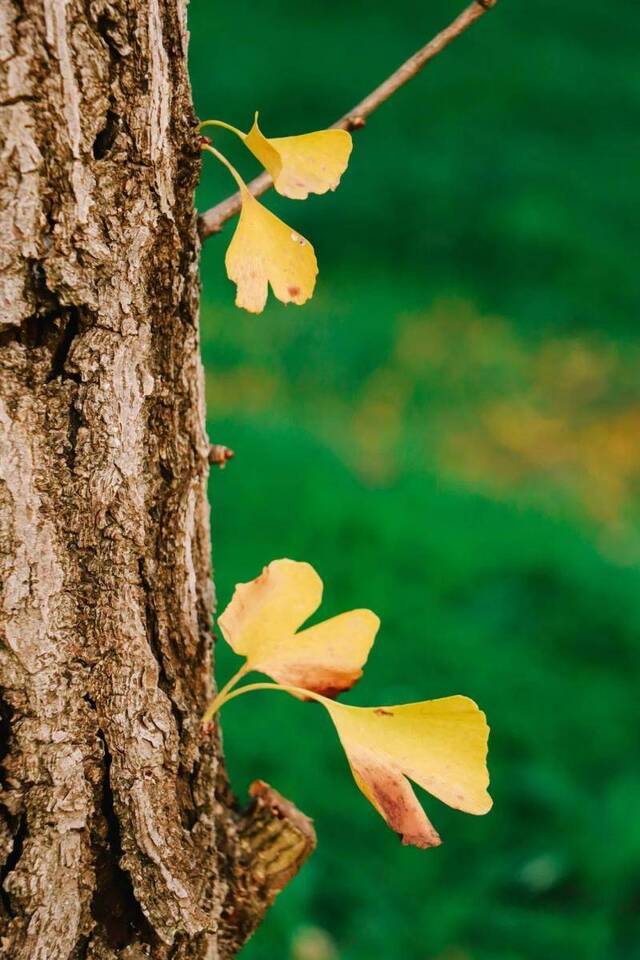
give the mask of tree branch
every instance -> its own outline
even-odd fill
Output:
[[[434,58],[489,10],[497,4],[498,0],[474,0],[457,18],[404,63],[400,67],[350,111],[334,123],[331,127],[352,131],[362,128],[370,115],[399,89],[420,72],[428,62]],[[240,211],[241,203],[240,194],[236,192],[204,213],[199,219],[200,238],[205,239],[213,234],[220,232],[225,222]],[[264,172],[248,184],[249,191],[256,197],[262,195],[274,184],[268,173]]]
[[[316,836],[312,821],[265,782],[257,780],[250,787],[251,803],[245,811],[237,810],[227,784],[221,784],[221,800],[226,821],[224,840],[220,837],[219,846],[222,853],[221,872],[228,886],[219,921],[218,944],[220,960],[232,960],[259,924],[278,894],[298,872],[316,847]]]

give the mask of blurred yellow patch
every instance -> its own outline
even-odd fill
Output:
[[[340,960],[336,947],[326,930],[316,927],[301,927],[294,935],[292,941],[291,960]]]
[[[218,620],[223,635],[234,651],[247,659],[247,668],[267,674],[278,682],[331,696],[350,688],[360,677],[379,626],[379,618],[369,610],[352,610],[299,632],[299,628],[319,607],[322,597],[323,583],[311,565],[286,559],[271,562],[257,578],[248,583],[238,584],[231,601]]]
[[[403,843],[425,848],[440,845],[440,838],[426,816],[413,791],[407,777],[451,807],[473,814],[484,814],[492,807],[492,801],[487,791],[489,780],[486,762],[489,729],[484,715],[473,701],[463,696],[453,696],[441,699],[381,708],[362,708],[326,701],[325,705],[332,718],[349,761],[356,784],[393,830],[401,835]]]
[[[332,129],[294,136],[275,138],[265,138],[258,125],[258,114],[256,113],[253,127],[244,137],[245,144],[267,170],[273,179],[275,188],[281,194],[292,199],[306,199],[310,193],[322,194],[337,187],[343,174],[347,167],[352,148],[352,137],[347,131]]]
[[[282,388],[281,378],[262,368],[247,365],[236,369],[216,371],[216,377],[206,379],[206,407],[216,411],[216,416],[223,417],[233,413],[239,404],[238,398],[240,398],[245,415],[253,416],[268,408],[277,406],[280,401],[279,394]]]
[[[303,304],[312,296],[318,271],[317,262],[313,248],[309,242],[268,210],[252,196],[243,184],[240,188],[242,199],[242,207],[238,224],[225,258],[227,274],[237,287],[236,305],[254,313],[260,313],[265,308],[270,283],[275,296],[284,303]]]

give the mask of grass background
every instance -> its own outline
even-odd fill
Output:
[[[254,777],[265,778],[315,819],[320,847],[242,954],[249,960],[637,960],[640,956],[640,786],[639,749],[640,603],[638,496],[640,469],[639,295],[638,244],[640,93],[637,48],[640,9],[634,0],[611,4],[542,0],[534,5],[505,0],[372,118],[356,138],[351,166],[337,193],[300,203],[269,196],[266,204],[314,242],[321,270],[315,299],[301,309],[271,303],[260,318],[237,311],[222,262],[232,226],[204,248],[202,331],[211,440],[232,446],[237,459],[211,479],[214,556],[219,602],[279,555],[311,561],[326,581],[322,617],[359,605],[373,607],[384,623],[364,678],[348,699],[373,705],[465,692],[483,705],[492,725],[490,763],[495,810],[485,818],[467,817],[421,795],[445,844],[430,853],[403,848],[356,789],[328,720],[310,705],[258,693],[225,708],[225,744],[233,783],[240,796]],[[247,128],[257,108],[265,131],[279,136],[327,126],[459,11],[455,0],[397,0],[393,5],[357,0],[220,4],[191,0],[191,73],[198,112]],[[225,170],[207,157],[199,197],[201,210],[225,196],[233,186]],[[229,135],[220,132],[215,141],[249,178],[259,168]],[[235,669],[233,654],[219,647],[219,675]]]

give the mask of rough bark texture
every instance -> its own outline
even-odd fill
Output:
[[[197,232],[192,198],[200,157],[187,73],[185,11],[182,0],[0,0],[0,663],[2,742],[0,810],[1,954],[14,960],[200,959],[232,956],[267,907],[264,874],[257,875],[236,852],[242,822],[228,800],[214,797],[219,754],[215,740],[201,740],[198,721],[210,691],[212,587],[206,482],[209,450],[204,428],[202,373],[198,349]],[[232,904],[239,871],[248,920],[234,924]],[[286,826],[287,816],[276,805],[262,805],[261,816]],[[308,851],[288,851],[293,873]]]

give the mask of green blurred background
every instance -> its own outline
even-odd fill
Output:
[[[640,377],[638,234],[640,129],[639,6],[635,0],[616,3],[505,0],[377,113],[356,139],[351,165],[338,192],[299,203],[268,195],[266,204],[314,242],[321,270],[315,298],[302,309],[271,302],[259,318],[236,310],[222,261],[233,227],[205,243],[202,324],[210,437],[235,449],[235,461],[211,477],[214,559],[220,605],[226,605],[235,582],[250,579],[270,560],[283,555],[312,562],[325,580],[324,617],[355,606],[371,606],[384,623],[364,678],[348,699],[372,705],[464,693],[480,702],[492,724],[490,763],[495,809],[485,818],[468,817],[420,795],[445,844],[432,852],[403,848],[356,789],[328,719],[312,706],[267,693],[247,696],[225,709],[225,744],[233,785],[242,797],[253,778],[267,779],[316,820],[320,849],[283,895],[243,954],[248,960],[592,960],[640,958],[640,570]],[[328,126],[460,10],[458,0],[376,2],[274,0],[269,4],[191,0],[191,64],[197,111],[247,129],[257,108],[266,134],[284,135]],[[206,157],[198,204],[203,210],[228,194],[233,185],[225,169]],[[249,178],[259,167],[222,131],[215,141]],[[218,647],[219,677],[236,668],[232,653]]]

